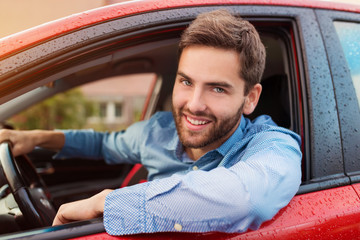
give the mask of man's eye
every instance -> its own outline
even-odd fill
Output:
[[[182,80],[182,83],[187,86],[190,86],[191,84],[191,82],[187,80]]]
[[[215,87],[214,90],[216,93],[222,93],[226,91],[223,89],[223,88]]]

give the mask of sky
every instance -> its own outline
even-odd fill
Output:
[[[43,23],[67,16],[76,13],[106,5],[110,1],[104,0],[0,0],[0,38],[38,25]]]

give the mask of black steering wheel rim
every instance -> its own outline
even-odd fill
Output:
[[[55,208],[53,206],[50,199],[50,195],[42,179],[37,173],[35,168],[27,156],[23,155],[16,159],[13,157],[12,150],[12,144],[8,141],[0,143],[0,164],[11,191],[26,221],[33,227],[39,227],[50,226],[56,214]]]

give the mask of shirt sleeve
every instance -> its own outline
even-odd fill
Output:
[[[177,174],[169,177],[113,191],[106,198],[104,210],[104,223],[106,231],[112,235],[120,235],[141,233],[179,231],[192,232],[208,232],[212,231],[231,232],[243,232],[249,229],[256,229],[265,221],[270,219],[282,208],[287,205],[297,191],[301,181],[301,153],[298,142],[290,136],[282,133],[275,132],[268,134],[264,134],[254,138],[248,145],[244,154],[238,162],[229,168],[219,167],[209,171],[196,170],[183,175]]]
[[[129,127],[126,131],[113,132],[111,133],[97,132],[93,130],[61,130],[65,136],[65,143],[63,147],[55,157],[55,159],[79,157],[94,159],[104,158],[107,164],[128,163],[134,164],[140,162],[140,153],[141,137],[147,122],[138,122]]]

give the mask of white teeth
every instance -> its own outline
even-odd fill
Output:
[[[201,121],[192,119],[188,117],[187,118],[187,119],[191,124],[196,125],[203,125],[207,123],[207,121]]]

